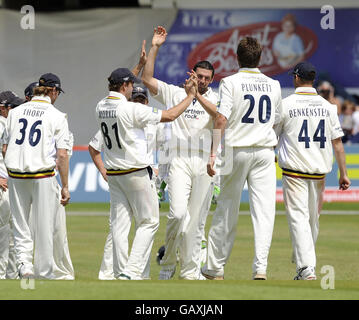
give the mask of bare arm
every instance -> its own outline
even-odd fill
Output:
[[[211,176],[213,176],[217,173],[214,169],[215,160],[217,151],[222,138],[224,134],[225,128],[227,124],[227,120],[226,117],[219,113],[217,113],[214,124],[213,134],[212,137],[212,141],[210,157],[209,161],[207,165],[207,173]]]
[[[339,181],[339,189],[342,190],[347,190],[349,187],[351,183],[347,174],[345,156],[344,148],[340,137],[336,139],[332,140],[332,143],[335,155],[336,160],[338,164],[340,174]]]
[[[68,190],[68,182],[69,162],[67,150],[68,149],[60,149],[60,147],[57,151],[57,165],[60,177],[62,187],[61,194],[61,204],[65,206],[69,202],[70,198],[70,194]]]
[[[104,166],[101,156],[101,152],[100,152],[95,149],[94,149],[90,144],[88,149],[93,162],[101,174],[105,181],[108,181],[105,167]]]
[[[145,64],[142,75],[142,80],[145,85],[153,95],[157,95],[158,91],[158,86],[157,79],[153,77],[154,73],[154,67],[155,61],[158,51],[160,47],[165,41],[167,34],[166,29],[160,26],[154,29],[154,33],[152,41],[152,45],[149,51],[146,64]]]
[[[211,103],[210,101],[205,98],[197,91],[197,92],[195,97],[209,115],[213,118],[215,118],[217,113],[217,109],[215,104]],[[191,78],[195,78],[197,81],[197,75],[195,71],[193,69],[191,72],[187,72],[187,73]]]
[[[209,115],[213,118],[216,118],[217,114],[217,110],[216,105],[212,103],[197,92],[196,97],[196,98],[198,101]]]
[[[140,73],[142,69],[146,63],[147,59],[146,49],[145,48],[146,44],[146,40],[143,40],[141,50],[140,58],[138,64],[132,69],[132,73],[137,77]]]
[[[7,144],[3,144],[2,151],[3,158],[5,159],[5,157],[7,149]]]
[[[192,102],[196,94],[197,90],[198,89],[196,80],[192,78],[186,80],[185,89],[187,95],[185,99],[175,106],[167,110],[163,110],[162,113],[161,122],[169,122],[173,121],[181,115]]]

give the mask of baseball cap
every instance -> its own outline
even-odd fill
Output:
[[[39,83],[37,82],[33,82],[27,86],[24,91],[24,95],[28,97],[32,97],[33,95],[33,89],[39,85]]]
[[[51,87],[55,87],[58,89],[62,92],[64,92],[61,87],[61,83],[59,77],[54,74],[50,73],[45,73],[47,74],[42,75],[39,80],[39,86]]]
[[[112,72],[108,80],[111,84],[117,84],[129,81],[133,81],[135,83],[139,83],[142,81],[136,77],[135,76],[128,68],[118,68]]]
[[[15,96],[15,97],[8,101],[5,106],[8,107],[14,108],[26,102],[27,101],[19,97]]]
[[[142,84],[136,84],[133,89],[131,99],[135,99],[135,98],[140,96],[146,99],[148,99],[148,92],[146,87]]]
[[[293,70],[289,71],[288,74],[293,75],[297,75],[301,78],[305,80],[314,80],[316,72],[316,70],[314,66],[311,63],[307,62],[300,62],[295,66]]]
[[[5,105],[10,101],[16,97],[18,97],[14,92],[10,91],[4,91],[0,93],[0,105]]]

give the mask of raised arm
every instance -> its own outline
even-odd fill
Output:
[[[137,77],[138,76],[145,65],[147,60],[147,56],[145,47],[146,45],[146,40],[143,40],[141,50],[139,61],[137,65],[132,69],[132,73]]]
[[[216,116],[217,111],[216,107],[217,106],[205,98],[197,91],[195,98],[197,99],[197,100],[202,106],[207,113],[214,119]],[[195,77],[197,80],[198,82],[198,77],[195,71],[193,69],[192,71],[187,73],[190,77]]]
[[[185,88],[187,95],[180,103],[173,107],[167,110],[163,110],[162,113],[161,122],[169,122],[173,121],[179,117],[186,109],[192,102],[195,96],[198,89],[197,83],[196,80],[190,78],[186,80]]]
[[[143,70],[142,76],[142,80],[145,85],[150,91],[153,95],[157,95],[158,89],[157,79],[153,77],[154,73],[154,66],[156,57],[159,49],[161,45],[165,42],[167,34],[166,29],[163,27],[159,26],[154,29],[154,34],[152,40],[152,45],[150,49],[148,54],[146,63]]]
[[[339,189],[342,190],[347,190],[349,187],[351,183],[347,174],[347,173],[344,148],[342,142],[341,138],[337,138],[337,139],[332,140],[332,143],[335,155],[336,161],[337,161],[340,174],[339,179]]]

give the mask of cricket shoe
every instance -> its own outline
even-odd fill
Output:
[[[174,275],[176,270],[176,266],[163,266],[161,270],[160,269],[159,278],[157,279],[162,280],[170,280]]]
[[[24,263],[21,263],[19,270],[19,278],[22,279],[34,279],[34,274],[31,267],[26,267]]]
[[[142,280],[142,278],[140,277],[132,276],[122,273],[121,273],[117,279],[120,280]]]
[[[206,267],[208,266],[206,265],[202,267],[201,270],[202,275],[207,279],[212,280],[224,280],[224,275],[221,275],[216,272],[217,271],[210,270]]]
[[[165,246],[163,246],[165,245],[161,246],[158,250],[156,257],[156,261],[158,265],[161,265],[161,261],[165,253]]]
[[[254,280],[267,280],[267,277],[265,273],[253,273],[252,278]]]
[[[315,273],[315,267],[304,267],[299,269],[297,274],[294,278],[294,280],[315,280],[317,279]]]

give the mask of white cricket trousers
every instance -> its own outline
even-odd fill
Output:
[[[282,179],[283,185],[283,193],[289,227],[292,243],[294,256],[297,266],[297,270],[304,267],[316,267],[316,262],[315,245],[319,231],[319,219],[321,203],[321,199],[325,186],[325,179],[316,180],[312,179],[295,178],[283,175]]]
[[[224,276],[224,267],[230,255],[235,239],[240,203],[241,194],[246,181],[248,186],[250,210],[254,232],[254,248],[253,273],[258,273],[265,274],[267,269],[267,262],[272,238],[275,216],[276,176],[275,157],[273,148],[258,147],[249,147],[247,148],[233,148],[233,169],[231,173],[220,177],[220,193],[208,237],[208,269],[218,276]]]
[[[17,271],[15,254],[12,228],[12,222],[9,203],[9,192],[7,191],[0,190],[0,279],[13,279],[17,278]]]
[[[28,268],[33,269],[35,278],[53,279],[53,266],[54,262],[53,251],[53,242],[55,218],[58,206],[58,184],[55,176],[41,179],[19,179],[9,178],[8,182],[9,192],[10,208],[13,215],[15,248],[18,267],[23,264]],[[34,236],[32,239],[29,223],[29,217],[31,206],[32,210],[33,232]]]
[[[201,213],[203,206],[208,206],[205,202],[212,179],[206,172],[208,156],[200,155],[191,156],[179,156],[172,158],[169,174],[168,188],[170,207],[166,229],[165,244],[165,253],[161,263],[162,267],[175,267],[177,259],[176,251],[178,247],[180,255],[180,278],[187,279],[198,279],[200,272],[200,255],[202,235],[200,228],[200,223]],[[186,214],[189,214],[189,218],[186,222]]]
[[[66,218],[66,214],[65,207],[61,203],[61,188],[58,184],[57,195],[57,210],[55,220],[55,224],[53,244],[54,263],[53,274],[53,279],[60,280],[75,280],[75,274],[70,255],[68,242],[67,235]]]
[[[151,253],[154,237],[159,225],[159,209],[156,191],[151,182],[147,169],[143,169],[128,174],[108,177],[108,181],[110,193],[111,213],[110,211],[113,247],[113,265],[114,275],[117,279],[122,272],[134,279],[143,279],[142,276]],[[132,245],[130,255],[128,255],[128,237],[131,226],[131,220],[133,216],[135,223],[135,236]]]

